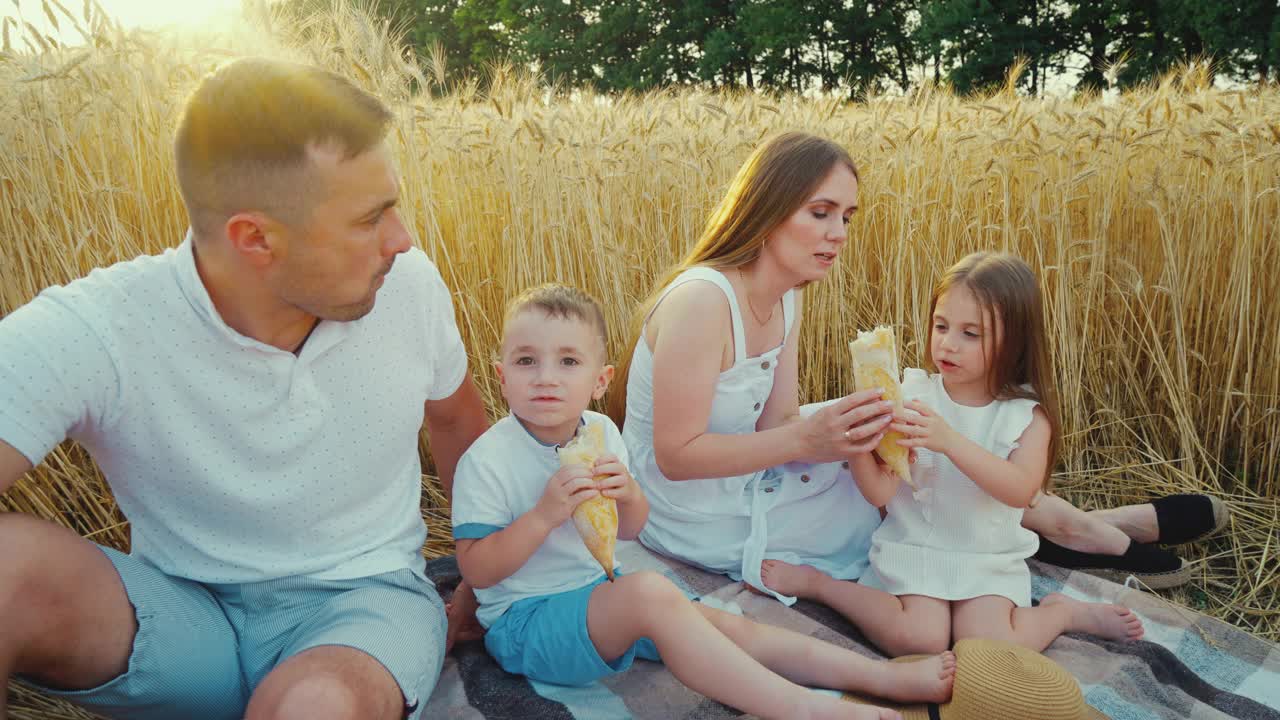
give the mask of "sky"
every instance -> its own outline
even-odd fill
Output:
[[[211,29],[227,24],[240,13],[242,0],[97,0],[97,4],[109,15],[127,28],[176,28],[184,30]],[[40,32],[51,35],[63,42],[76,45],[82,40],[71,24],[50,0],[47,6],[58,20],[59,30],[55,30],[47,17],[42,0],[0,0],[0,17],[20,18],[36,27]],[[83,25],[84,0],[58,0]],[[22,34],[11,30],[15,38]]]

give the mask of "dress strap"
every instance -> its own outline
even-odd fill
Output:
[[[649,313],[650,317],[653,312],[669,293],[678,286],[694,280],[702,280],[712,282],[725,293],[731,312],[735,365],[743,362],[746,358],[745,330],[742,317],[734,289],[724,274],[713,268],[702,266],[695,266],[684,271],[679,275],[662,291]],[[784,302],[784,321],[788,316]],[[649,317],[645,317],[645,322],[647,326]]]
[[[784,329],[782,345],[784,346],[787,340],[790,336],[790,331],[795,319],[795,297],[796,289],[786,291],[782,299],[782,307],[783,313]]]

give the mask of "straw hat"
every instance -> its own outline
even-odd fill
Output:
[[[902,713],[904,720],[1098,720],[1106,720],[1106,716],[1086,704],[1076,680],[1059,665],[1041,654],[1006,642],[982,639],[968,639],[957,642],[954,651],[958,660],[952,699],[942,704],[901,706],[846,693],[845,698],[854,702],[893,708]],[[912,661],[924,656],[914,656],[894,661]]]

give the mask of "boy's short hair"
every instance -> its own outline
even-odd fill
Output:
[[[601,342],[601,350],[607,352],[608,342],[607,326],[600,304],[593,296],[576,288],[558,283],[548,283],[524,290],[508,303],[504,317],[504,334],[512,319],[521,312],[533,308],[541,309],[550,317],[555,317],[576,320],[586,323],[595,330]]]

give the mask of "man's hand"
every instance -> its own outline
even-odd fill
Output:
[[[471,586],[462,580],[457,587],[450,601],[446,606],[447,629],[445,654],[450,653],[456,643],[480,639],[486,632],[477,619],[478,602]]]

